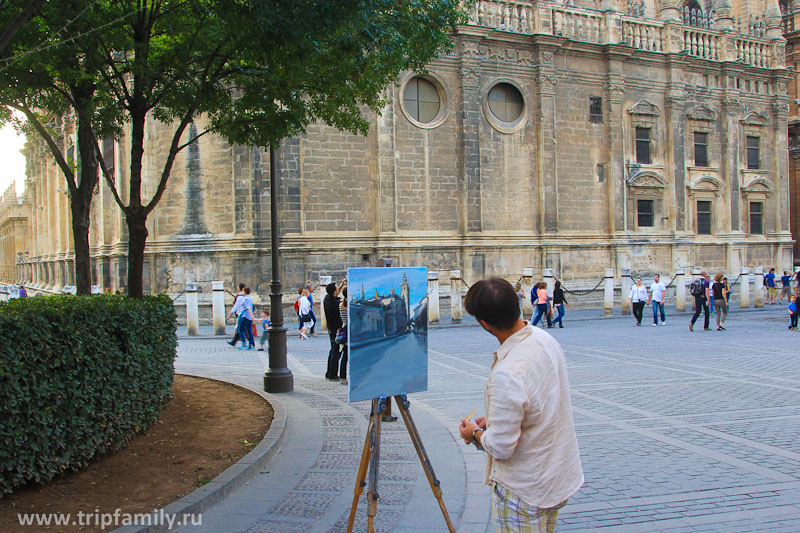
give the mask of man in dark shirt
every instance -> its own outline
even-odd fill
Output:
[[[695,312],[692,318],[688,330],[693,331],[693,327],[700,314],[701,310],[704,312],[704,331],[710,330],[709,325],[709,309],[708,305],[709,301],[709,286],[710,288],[709,276],[704,269],[700,274],[702,282],[702,294],[698,296],[695,294]]]
[[[781,279],[782,286],[780,295],[779,299],[779,303],[781,303],[785,295],[788,303],[791,295],[791,276],[788,271],[783,271],[783,276],[779,279]]]
[[[340,353],[340,345],[336,343],[335,339],[337,331],[343,326],[339,306],[340,306],[339,289],[334,282],[330,282],[326,287],[326,295],[323,302],[323,311],[325,315],[330,341],[330,349],[326,374],[326,379],[339,380],[338,372]],[[341,377],[346,379],[346,376]]]

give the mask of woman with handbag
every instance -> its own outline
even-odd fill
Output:
[[[348,384],[347,375],[348,352],[347,337],[348,311],[347,286],[345,286],[341,292],[343,296],[340,311],[340,315],[342,323],[341,334],[336,335],[341,338],[340,342],[342,346],[342,352],[339,370],[339,375],[341,384]]]
[[[339,360],[341,353],[341,344],[337,342],[337,337],[343,325],[339,308],[341,301],[338,295],[344,282],[338,287],[332,282],[326,285],[325,289],[327,293],[323,301],[323,310],[329,335],[330,343],[330,349],[328,359],[327,370],[325,375],[326,379],[333,380],[339,380],[338,372]]]

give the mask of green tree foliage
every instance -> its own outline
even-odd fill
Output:
[[[64,39],[93,31],[102,24],[84,2],[69,0],[46,3],[9,0],[0,7],[0,27],[6,28],[4,34],[7,42],[0,65],[0,122],[12,122],[19,129],[43,139],[66,180],[70,203],[75,259],[77,294],[89,294],[91,289],[89,235],[91,199],[98,180],[98,174],[94,154],[95,134],[113,135],[114,118],[98,114],[100,103],[96,100],[95,87],[101,77],[101,64],[65,45]],[[66,113],[74,113],[79,159],[66,155],[71,143],[65,139],[62,119]],[[28,21],[34,11],[38,14]]]
[[[320,121],[344,130],[366,134],[368,127],[362,109],[380,110],[383,91],[403,70],[419,70],[449,45],[451,28],[463,19],[460,0],[99,0],[92,4],[90,20],[106,22],[92,31],[72,35],[60,45],[87,64],[100,67],[86,76],[94,83],[94,116],[102,119],[105,130],[128,130],[130,149],[127,191],[117,190],[117,180],[105,170],[102,159],[98,160],[118,204],[124,212],[128,230],[128,291],[131,296],[143,295],[143,260],[147,234],[146,219],[163,196],[178,152],[210,130],[236,143],[262,146],[279,144],[280,139],[300,133],[312,121]],[[145,125],[151,118],[173,126],[173,134],[162,163],[155,194],[145,199],[142,194],[142,166],[145,147]],[[208,127],[193,138],[184,138],[188,125],[201,115]]]

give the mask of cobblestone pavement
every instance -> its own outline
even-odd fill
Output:
[[[632,317],[598,318],[596,310],[568,313],[564,329],[549,330],[563,345],[568,358],[574,414],[587,482],[560,514],[559,530],[658,531],[800,531],[800,333],[787,330],[785,306],[770,306],[766,310],[732,311],[724,331],[688,331],[689,315],[670,314],[664,327],[635,327]],[[285,440],[273,463],[240,491],[204,515],[204,526],[191,531],[305,532],[344,531],[365,431],[369,402],[347,403],[345,386],[323,379],[329,342],[323,334],[308,341],[289,338],[289,365],[295,375],[295,392],[277,396],[290,416]],[[488,489],[482,485],[483,455],[458,441],[457,421],[476,407],[482,411],[482,393],[496,341],[479,327],[455,327],[430,331],[429,391],[411,395],[411,409],[442,487],[447,508],[459,532],[491,531]],[[383,424],[377,531],[447,531],[403,424]],[[181,338],[176,371],[221,378],[260,388],[267,353],[232,349],[219,338]],[[361,500],[355,530],[365,531],[365,502]]]

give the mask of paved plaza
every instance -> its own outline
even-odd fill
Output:
[[[631,317],[600,318],[596,311],[568,312],[564,329],[549,330],[562,344],[567,355],[575,419],[586,482],[560,514],[559,531],[800,531],[800,333],[787,330],[785,305],[759,310],[732,311],[725,332],[702,331],[702,318],[692,334],[688,330],[689,314],[669,314],[666,326],[651,327],[652,315],[638,328]],[[325,333],[310,340],[289,339],[289,365],[294,374],[296,392],[274,396],[288,412],[285,437],[273,461],[243,488],[203,514],[203,526],[190,531],[303,532],[344,531],[353,493],[353,486],[367,424],[369,402],[347,403],[347,387],[324,379],[329,342]],[[475,408],[483,412],[483,389],[497,341],[476,325],[433,329],[429,337],[429,391],[410,395],[412,412],[441,485],[448,511],[459,532],[491,531],[488,487],[482,485],[484,455],[457,438],[458,421]],[[402,421],[383,425],[376,531],[397,532],[447,531]],[[180,338],[176,370],[261,388],[267,353],[233,349],[220,338]],[[355,530],[365,531],[365,499],[361,500]]]

